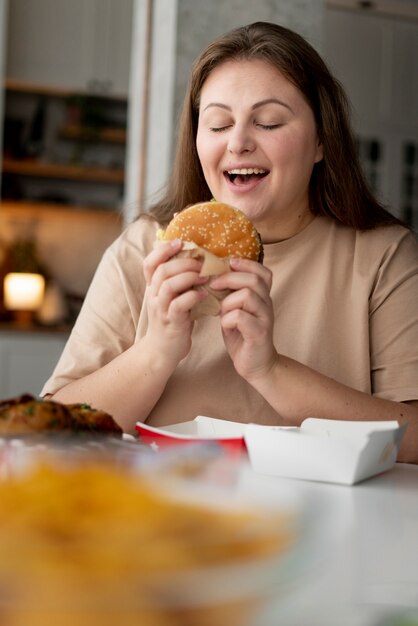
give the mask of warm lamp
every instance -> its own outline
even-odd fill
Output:
[[[5,308],[12,311],[26,313],[30,317],[33,312],[40,308],[42,304],[45,290],[45,279],[43,275],[36,273],[12,272],[6,275],[4,279],[4,304]]]

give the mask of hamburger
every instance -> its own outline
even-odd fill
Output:
[[[175,215],[165,230],[158,230],[157,238],[165,241],[179,239],[184,243],[179,256],[191,256],[202,260],[201,276],[214,276],[230,271],[229,260],[234,257],[245,258],[262,263],[263,259],[263,247],[260,236],[252,222],[242,211],[225,203],[214,201],[210,201],[191,205]],[[198,288],[208,290],[208,297],[193,308],[192,315],[195,319],[203,315],[217,315],[220,310],[220,302],[228,292],[221,292],[210,289],[209,285]]]
[[[218,257],[237,257],[246,258],[262,262],[263,248],[259,234],[252,223],[243,212],[225,203],[211,201],[192,205],[175,215],[164,232],[162,238],[166,240],[180,239],[185,242],[191,242]]]

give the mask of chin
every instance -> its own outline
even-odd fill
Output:
[[[242,211],[255,225],[257,221],[263,218],[265,211],[264,207],[258,205],[253,201],[249,199],[235,199],[235,202],[230,200],[230,204],[231,204]]]
[[[247,198],[240,197],[236,195],[229,193],[224,194],[220,194],[220,196],[215,196],[218,201],[224,202],[240,210],[244,213],[249,217],[249,213],[252,212],[253,203]]]

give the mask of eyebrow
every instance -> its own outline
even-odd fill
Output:
[[[253,110],[272,103],[277,104],[286,108],[293,113],[292,108],[288,104],[281,100],[274,98],[268,98],[257,102],[250,108]],[[212,107],[218,107],[230,111],[232,110],[231,107],[225,104],[217,102],[212,102],[207,105],[204,109],[204,111]]]

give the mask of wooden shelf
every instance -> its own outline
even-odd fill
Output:
[[[27,94],[44,95],[50,97],[65,98],[76,95],[102,98],[106,100],[113,100],[119,102],[127,102],[127,94],[107,93],[98,93],[86,91],[69,89],[64,87],[45,85],[37,83],[33,83],[11,79],[6,79],[5,84],[5,90],[13,92]]]
[[[124,170],[85,166],[66,165],[49,163],[43,163],[38,161],[24,160],[4,159],[3,164],[3,172],[28,176],[83,181],[97,182],[113,184],[116,183],[123,184],[125,175]]]
[[[114,128],[110,127],[96,130],[91,128],[73,125],[68,125],[63,127],[59,130],[58,135],[60,138],[79,141],[95,141],[122,144],[126,143],[126,133],[125,129],[119,128]]]
[[[5,211],[19,211],[23,214],[25,218],[30,214],[35,213],[40,213],[57,212],[66,214],[77,215],[80,219],[90,215],[122,223],[123,219],[122,213],[116,208],[100,206],[82,205],[41,201],[29,199],[19,200],[1,199],[1,208]]]

